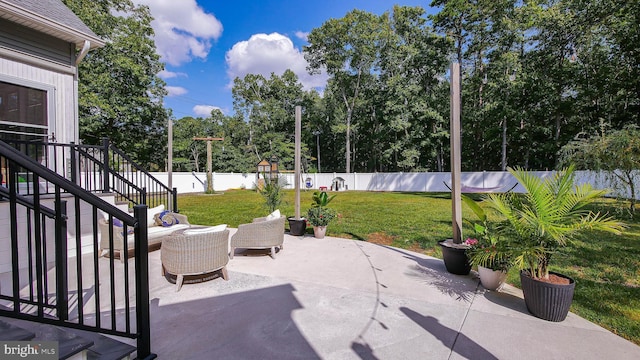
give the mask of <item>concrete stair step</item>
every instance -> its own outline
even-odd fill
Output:
[[[129,207],[129,202],[125,201],[115,201],[115,206],[122,210],[123,211],[129,213],[133,211],[133,210],[134,209]]]
[[[129,359],[131,354],[137,349],[135,347],[121,342],[101,334],[76,329],[66,328],[17,319],[0,317],[0,340],[19,341],[35,341],[39,340],[44,341],[57,341],[59,345],[59,359],[73,359],[110,360]]]
[[[131,354],[136,351],[135,347],[104,335],[97,333],[73,329],[71,330],[79,334],[86,339],[93,341],[93,345],[88,350],[87,358],[91,360],[111,360],[128,359]]]
[[[22,328],[8,323],[0,320],[0,339],[7,341],[27,341],[33,339],[35,336],[35,334]]]
[[[66,329],[54,326],[27,321],[16,319],[2,318],[1,321],[7,323],[12,326],[21,328],[25,331],[33,334],[32,338],[27,340],[34,341],[54,341],[58,342],[58,355],[59,359],[86,359],[86,353],[88,348],[93,345],[92,341],[83,338]],[[0,339],[4,339],[4,334],[0,334]]]

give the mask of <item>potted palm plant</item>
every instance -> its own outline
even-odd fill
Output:
[[[574,168],[571,166],[544,180],[520,169],[508,170],[525,189],[526,193],[522,195],[511,193],[488,195],[486,201],[502,218],[497,226],[501,233],[509,242],[509,251],[514,264],[519,270],[527,310],[535,316],[546,320],[559,322],[566,318],[572,301],[575,284],[574,280],[564,275],[550,271],[551,260],[558,251],[580,236],[591,230],[599,230],[617,233],[624,229],[624,225],[605,214],[595,213],[587,208],[589,204],[606,194],[606,190],[595,190],[589,184],[575,185]]]
[[[275,177],[274,181],[266,181],[262,187],[257,186],[259,193],[263,196],[265,203],[265,207],[271,212],[272,212],[278,209],[282,203],[283,199],[283,184],[281,184],[279,177]]]
[[[314,232],[314,237],[321,239],[326,235],[326,228],[331,221],[335,218],[337,214],[335,210],[328,207],[327,206],[336,195],[330,196],[324,191],[315,191],[312,198],[313,200],[312,205],[307,214],[307,221],[313,226]]]

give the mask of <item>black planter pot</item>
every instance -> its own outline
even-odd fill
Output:
[[[536,317],[553,322],[560,322],[565,320],[572,302],[575,286],[574,280],[564,275],[556,273],[549,272],[555,275],[568,279],[571,283],[566,285],[548,283],[534,279],[528,275],[525,271],[520,271],[520,277],[525,303],[529,312]]]
[[[290,234],[296,236],[300,236],[305,234],[306,228],[306,219],[304,218],[296,219],[292,217],[288,218],[290,230]]]
[[[471,265],[468,258],[466,254],[466,249],[462,248],[454,247],[447,245],[452,243],[451,239],[438,242],[441,247],[444,262],[446,268],[449,273],[460,275],[468,275],[471,269]]]

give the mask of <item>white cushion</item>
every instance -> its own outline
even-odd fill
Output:
[[[160,213],[160,212],[164,211],[165,207],[164,204],[162,204],[153,208],[149,208],[147,211],[147,221],[148,227],[156,226],[155,221],[155,215]]]
[[[281,217],[281,215],[279,209],[276,209],[275,211],[265,217],[267,221],[270,220],[276,219]]]
[[[203,228],[199,229],[192,229],[186,230],[182,233],[185,235],[197,235],[216,232],[222,231],[226,230],[227,226],[227,224],[222,224],[216,226]]]
[[[190,226],[186,224],[177,224],[170,227],[154,226],[148,228],[148,241],[149,245],[160,243],[161,240],[164,239],[164,236],[169,235],[177,230],[186,229]],[[133,250],[134,246],[134,241],[135,239],[133,235],[128,235],[128,248]]]
[[[148,227],[148,235],[150,238],[164,235],[173,233],[174,231],[189,228],[189,225],[185,224],[177,224],[170,227],[166,227],[158,226]]]

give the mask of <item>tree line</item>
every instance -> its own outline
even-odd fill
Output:
[[[449,168],[449,64],[453,59],[462,65],[462,167],[465,171],[500,170],[512,165],[534,170],[557,168],[562,148],[577,137],[601,136],[602,129],[613,132],[638,123],[640,104],[640,2],[620,0],[473,0],[434,0],[431,4],[438,12],[429,16],[422,7],[395,6],[382,16],[355,9],[339,19],[331,19],[311,31],[304,52],[311,73],[325,71],[330,75],[326,88],[306,91],[293,71],[268,77],[252,74],[233,80],[234,114],[226,115],[215,109],[207,118],[185,117],[174,121],[174,171],[204,170],[206,159],[205,143],[192,140],[194,136],[224,137],[224,141],[213,143],[215,172],[253,172],[258,161],[276,155],[282,168],[294,169],[294,109],[297,104],[303,107],[303,166],[306,171],[317,171],[319,160],[322,172],[445,171]],[[149,40],[151,18],[146,7],[136,7],[126,0],[65,1],[97,34],[111,40],[105,48],[89,53],[80,70],[81,138],[87,143],[106,135],[138,159],[162,169],[166,164],[166,124],[171,115],[161,107],[163,82],[156,75],[162,67]],[[121,7],[136,16],[120,18],[111,9]]]

